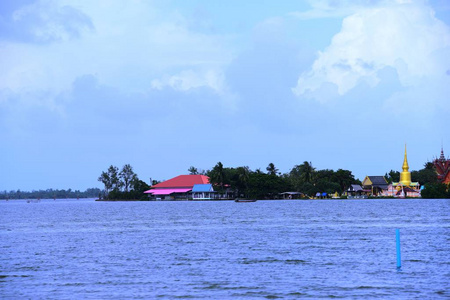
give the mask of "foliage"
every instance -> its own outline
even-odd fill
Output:
[[[400,172],[398,171],[390,170],[390,172],[385,174],[385,177],[388,183],[397,182],[399,182],[400,178]]]
[[[257,170],[256,172],[250,172],[249,177],[249,182],[247,190],[247,194],[249,198],[256,199],[276,199],[279,193],[287,191],[284,189],[287,188],[289,184],[287,184],[285,179],[272,173],[273,174],[266,174],[261,172]]]
[[[108,195],[108,199],[111,200],[146,200],[149,198],[143,193],[151,187],[146,183],[141,180],[137,180],[133,181],[133,183],[130,190],[128,191],[123,191],[115,190],[111,191]]]
[[[98,179],[98,181],[102,182],[104,184],[106,193],[107,195],[112,190],[120,190],[122,183],[119,178],[119,170],[116,166],[111,165],[106,172],[102,172]]]
[[[332,170],[321,170],[317,171],[310,162],[305,161],[302,165],[296,165],[288,174],[280,174],[278,170],[272,162],[266,167],[267,174],[258,169],[253,171],[247,166],[232,168],[225,168],[221,162],[218,162],[214,168],[207,173],[213,186],[220,192],[224,192],[225,188],[231,189],[237,197],[243,197],[257,199],[276,199],[280,193],[289,191],[294,192],[301,192],[307,195],[313,196],[318,192],[325,192],[329,194],[337,192],[341,193],[348,188],[349,184],[360,183],[352,174],[351,171],[340,169],[336,172]]]
[[[207,172],[207,176],[209,177],[211,185],[212,184],[217,188],[219,188],[219,192],[224,192],[224,187],[226,183],[227,178],[225,178],[225,173],[223,165],[220,161],[213,168],[213,169]]]
[[[133,182],[134,181],[138,180],[137,176],[134,172],[132,167],[128,164],[125,164],[119,174],[119,178],[121,179],[121,184],[124,188],[124,192],[128,192],[130,186]]]
[[[121,199],[125,200],[134,199],[145,199],[143,192],[151,188],[147,184],[138,178],[137,174],[134,173],[133,169],[130,164],[125,164],[122,168],[120,172],[116,166],[111,165],[106,172],[102,172],[98,179],[98,180],[104,184],[105,188],[105,193],[103,197],[106,199],[114,200]]]
[[[339,189],[335,190],[338,191],[345,191],[351,184],[355,184],[356,182],[354,176],[351,171],[347,170],[339,169],[335,172],[334,177],[334,182],[338,184],[339,184]]]
[[[279,170],[277,169],[273,163],[269,163],[268,167],[266,169],[269,175],[277,175]]]
[[[411,176],[413,180],[418,182],[422,185],[425,185],[431,183],[438,183],[437,174],[434,168],[432,169],[425,168],[418,171],[413,171],[411,172]]]
[[[82,192],[78,190],[51,189],[34,191],[28,192],[19,190],[0,193],[0,199],[51,199],[58,198],[56,199],[75,198],[94,198],[99,196],[103,192],[98,188],[89,188]]]
[[[450,198],[450,185],[449,185],[442,183],[427,183],[421,193],[423,199],[424,198],[428,199],[439,198],[443,198],[447,199]]]
[[[197,175],[199,174],[198,169],[193,166],[191,166],[188,170],[189,174],[192,175]]]

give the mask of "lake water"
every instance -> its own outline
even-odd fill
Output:
[[[209,202],[96,202],[92,200],[43,200],[39,203],[28,203],[24,201],[0,201],[0,298],[7,299],[228,299],[364,298],[370,299],[450,299],[450,200],[409,200],[356,200],[260,201],[253,203],[236,203],[231,201]],[[396,251],[395,228],[400,228],[401,238],[402,270],[396,271]]]

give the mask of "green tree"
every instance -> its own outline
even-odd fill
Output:
[[[399,182],[400,180],[400,172],[398,171],[390,170],[390,172],[385,174],[385,177],[389,184],[390,183],[395,182]]]
[[[107,172],[102,172],[98,179],[98,181],[102,182],[104,185],[106,194],[108,194],[112,188],[112,182],[110,176],[111,175]]]
[[[315,173],[315,169],[312,165],[311,162],[304,161],[304,163],[303,164],[299,166],[300,175],[303,181],[309,183],[310,183],[313,181]]]
[[[321,192],[321,193],[325,192],[329,194],[336,192],[336,191],[340,190],[340,186],[337,182],[336,175],[334,171],[330,169],[323,169],[325,170],[320,170],[316,172],[315,173],[313,184],[315,187],[315,192]]]
[[[440,198],[444,198],[442,199],[450,198],[450,185],[445,184],[441,183],[430,183],[426,184],[424,189],[421,192],[422,199],[423,198],[427,199]]]
[[[199,174],[198,169],[193,166],[191,166],[188,170],[189,174],[192,175],[197,175]]]
[[[135,174],[131,165],[129,164],[125,164],[119,174],[119,177],[121,181],[121,183],[120,185],[124,187],[124,191],[127,192],[129,191],[130,184],[138,179],[136,174]]]
[[[267,194],[269,193],[268,186],[267,177],[268,179],[269,175],[264,173],[259,170],[256,170],[256,172],[252,172],[249,177],[249,182],[248,197],[252,198],[253,199],[265,199]]]
[[[249,175],[248,194],[249,198],[258,199],[275,199],[280,192],[284,191],[288,186],[284,178],[271,174],[262,173],[259,169],[254,172],[250,172]]]
[[[412,171],[411,173],[411,177],[413,181],[418,182],[422,185],[425,185],[429,183],[438,183],[436,170],[432,169],[428,169],[424,168],[424,169],[417,171]]]
[[[411,173],[411,177],[413,181],[415,181],[419,182],[422,186],[427,184],[430,183],[438,183],[437,173],[434,164],[430,162],[427,162],[424,164],[424,168],[418,171],[412,171]]]
[[[355,183],[356,181],[351,171],[347,170],[339,169],[335,172],[335,175],[336,183],[338,183],[340,187],[340,193],[344,192],[350,185]]]
[[[277,175],[279,170],[277,169],[273,163],[269,163],[268,167],[266,169],[269,175],[275,175],[275,176]]]
[[[244,166],[246,167],[238,167],[236,171],[237,177],[236,186],[238,190],[238,195],[242,194],[243,192],[244,196],[248,194],[248,188],[250,173],[251,172],[248,166]]]
[[[220,187],[220,192],[223,192],[224,182],[225,178],[224,171],[223,163],[219,162],[214,166],[214,168],[208,172],[208,176],[210,179],[210,183],[212,184]]]
[[[426,169],[435,171],[435,165],[431,162],[426,162],[424,165],[424,169]]]
[[[107,197],[113,191],[117,192],[118,190],[119,192],[122,185],[121,181],[119,177],[119,170],[116,166],[111,165],[106,172],[102,172],[98,179],[98,181],[102,182],[104,184]],[[57,197],[57,195],[54,196]]]
[[[144,192],[150,189],[150,186],[145,182],[141,180],[137,179],[133,181],[131,185],[132,189],[132,195],[130,195],[130,199],[139,199],[144,200],[142,199],[147,199],[147,195],[144,194]]]
[[[108,172],[107,170],[110,180],[111,180],[112,190],[116,191],[120,191],[121,187],[122,187],[122,183],[119,176],[119,169],[115,166],[111,165],[108,169]]]
[[[287,178],[294,190],[303,192],[301,189],[303,182],[301,178],[301,172],[300,165],[295,165],[297,166],[294,166],[286,177],[288,177]]]

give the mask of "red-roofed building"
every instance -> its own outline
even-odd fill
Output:
[[[209,184],[209,178],[204,175],[181,175],[155,185],[149,190],[143,193],[149,194],[150,198],[154,200],[185,200],[189,199],[190,193],[196,184]]]
[[[436,169],[438,180],[440,182],[446,184],[450,184],[450,159],[445,157],[444,152],[442,147],[440,157],[435,159],[433,163]]]
[[[203,175],[180,175],[178,176],[173,178],[155,185],[151,187],[155,189],[164,188],[191,188],[196,184],[207,184],[209,183],[209,179],[207,176]]]

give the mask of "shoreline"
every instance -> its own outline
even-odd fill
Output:
[[[418,199],[424,200],[441,199],[448,199],[446,198],[433,198],[427,199],[429,198],[413,197],[399,198],[393,197],[375,197],[371,198],[356,198],[352,199],[344,198],[334,198],[312,199],[308,199],[310,198],[304,199],[255,199],[258,201],[314,201],[318,200],[335,201],[345,201],[343,200],[354,201],[387,200],[387,199],[398,200],[408,200],[413,199],[411,200]],[[190,199],[174,200],[153,200],[131,199],[95,199],[96,202],[212,202],[235,201],[235,199],[214,199],[194,200]]]

